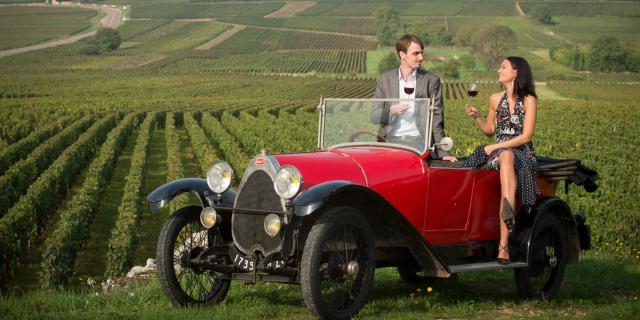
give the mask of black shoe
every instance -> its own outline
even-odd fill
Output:
[[[506,198],[503,198],[503,209],[501,213],[501,217],[502,219],[505,223],[510,233],[513,229],[515,224],[515,220],[514,218],[515,214],[513,210],[509,204]]]
[[[497,262],[501,265],[505,265],[511,263],[511,262],[510,258],[497,258]],[[498,251],[502,250],[508,253],[509,253],[508,248],[507,246],[503,246],[499,244],[498,245]]]

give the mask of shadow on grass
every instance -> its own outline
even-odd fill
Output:
[[[462,274],[456,279],[439,279],[429,286],[434,290],[427,295],[428,285],[419,286],[404,283],[397,274],[395,268],[377,269],[376,278],[369,298],[369,302],[380,307],[380,312],[387,312],[385,300],[415,299],[415,297],[430,297],[440,305],[457,305],[465,301],[489,304],[518,303],[529,302],[518,295],[512,270],[500,270]],[[564,279],[560,289],[552,301],[558,304],[570,303],[574,301],[582,301],[595,304],[605,304],[623,300],[636,300],[640,298],[640,265],[635,261],[627,260],[621,261],[609,255],[587,256],[582,262],[569,265],[565,271]]]

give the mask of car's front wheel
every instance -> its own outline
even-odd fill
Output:
[[[526,298],[535,298],[543,300],[547,300],[554,296],[559,288],[563,278],[567,260],[568,240],[566,231],[559,219],[551,214],[544,214],[540,219],[534,228],[531,238],[528,260],[529,266],[523,269],[517,269],[514,271],[516,283],[520,295]]]
[[[183,306],[209,304],[217,304],[225,298],[230,286],[230,280],[218,277],[214,272],[191,265],[191,260],[206,249],[210,244],[214,245],[221,240],[218,234],[203,227],[199,220],[201,208],[195,205],[178,209],[164,224],[157,243],[157,265],[160,284],[170,301],[177,306]]]
[[[356,209],[345,207],[336,207],[325,212],[314,224],[305,243],[301,266],[301,283],[304,300],[308,309],[315,317],[325,319],[348,319],[355,315],[366,302],[373,278],[375,268],[374,245],[373,234],[366,219]]]

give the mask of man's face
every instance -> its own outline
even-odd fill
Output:
[[[401,51],[400,54],[401,64],[412,69],[416,69],[420,67],[423,61],[423,51],[418,43],[412,42],[408,48],[406,53]]]

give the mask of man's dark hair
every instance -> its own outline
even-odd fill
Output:
[[[407,53],[407,51],[412,42],[414,42],[420,45],[421,49],[424,49],[424,45],[422,41],[415,35],[411,34],[406,34],[401,37],[400,37],[396,43],[396,52],[399,57],[399,53],[402,52]]]

